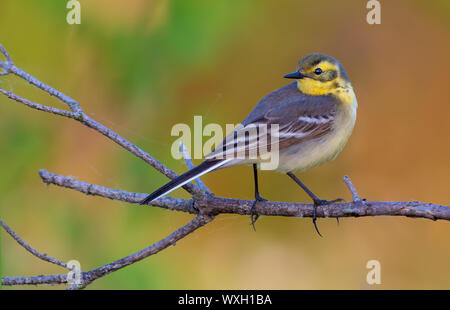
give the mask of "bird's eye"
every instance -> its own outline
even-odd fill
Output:
[[[314,72],[316,75],[319,75],[323,72],[321,68],[316,68]]]

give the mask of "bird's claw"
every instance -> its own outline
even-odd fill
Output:
[[[253,227],[254,231],[256,231],[255,224],[256,221],[259,217],[259,215],[254,213],[254,209],[257,203],[259,202],[263,202],[268,201],[268,200],[261,197],[259,193],[256,195],[255,196],[255,201],[254,201],[250,210],[250,213],[251,223]]]
[[[344,202],[345,200],[341,198],[337,198],[339,199],[330,200],[316,199],[314,200],[313,213],[313,222],[316,232],[320,235],[318,236],[323,237],[320,232],[317,225],[317,206],[327,205],[339,202]],[[337,219],[338,226],[339,224],[339,218],[335,218]]]

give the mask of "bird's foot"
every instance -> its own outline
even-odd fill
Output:
[[[264,202],[269,200],[262,198],[260,194],[258,192],[255,196],[255,201],[254,201],[250,210],[250,213],[251,223],[253,227],[254,231],[256,231],[255,227],[255,223],[259,216],[258,214],[255,214],[254,209],[257,203],[260,202]]]
[[[320,235],[318,236],[323,237],[320,232],[317,225],[317,214],[316,216],[318,206],[327,205],[339,202],[343,202],[344,200],[341,198],[337,198],[339,199],[329,200],[317,199],[313,200],[314,205],[313,208],[313,222],[316,232]],[[337,219],[337,223],[339,224],[339,218],[335,218]]]

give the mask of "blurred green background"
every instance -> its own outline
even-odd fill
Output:
[[[321,198],[351,197],[341,179],[346,173],[351,177],[361,196],[371,200],[416,200],[449,205],[450,143],[449,101],[450,1],[382,1],[381,25],[367,25],[365,1],[228,1],[181,1],[111,0],[81,1],[81,25],[67,25],[66,1],[1,0],[0,41],[9,51],[17,66],[79,101],[86,113],[139,146],[179,173],[186,170],[183,162],[171,158],[170,147],[175,138],[169,135],[175,123],[193,124],[193,115],[202,115],[205,123],[238,123],[265,94],[288,83],[282,76],[293,71],[298,60],[310,52],[320,52],[333,56],[343,63],[355,88],[359,104],[357,124],[348,145],[336,160],[298,176]],[[234,215],[222,216],[161,253],[93,282],[90,289],[450,289],[450,270],[446,268],[450,259],[449,222],[399,217],[344,218],[338,227],[334,219],[319,219],[318,224],[325,237],[321,238],[315,233],[310,219],[261,217],[254,233],[248,217]],[[168,180],[164,176],[102,136],[71,120],[32,110],[0,96],[0,216],[20,235],[38,250],[65,261],[79,259],[83,270],[90,270],[139,250],[159,240],[190,220],[191,215],[113,201],[43,184],[37,174],[40,168],[110,187],[139,192],[151,192]],[[63,273],[62,269],[33,258],[2,231],[2,276],[33,275]],[[219,196],[253,199],[252,171],[249,166],[214,172],[202,179]],[[260,181],[263,198],[284,201],[309,201],[308,197],[286,176],[272,172],[262,172]],[[41,103],[63,108],[61,104],[16,77],[0,77],[0,87]],[[381,262],[381,285],[371,286],[366,283],[366,262],[373,259]],[[182,189],[172,193],[177,197],[189,197]]]

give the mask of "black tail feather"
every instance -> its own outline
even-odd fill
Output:
[[[141,205],[150,203],[152,201],[164,195],[174,189],[178,187],[182,184],[188,180],[192,179],[206,170],[219,163],[219,161],[204,161],[204,162],[190,170],[172,180],[149,195],[144,199],[140,203]]]

